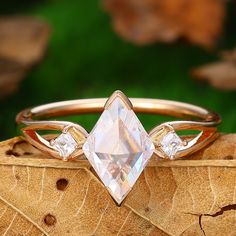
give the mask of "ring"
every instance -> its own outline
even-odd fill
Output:
[[[222,121],[219,115],[206,109],[193,105],[185,103],[173,101],[156,99],[128,98],[120,91],[115,91],[110,98],[92,99],[83,99],[59,102],[43,105],[21,111],[16,118],[17,124],[22,124],[21,130],[26,139],[29,143],[43,152],[65,161],[72,159],[80,159],[85,155],[101,180],[108,190],[115,201],[119,204],[123,201],[133,186],[152,156],[162,159],[168,159],[172,160],[183,157],[199,150],[213,141],[218,137],[217,125]],[[49,118],[96,112],[103,112],[91,132],[89,133],[80,125],[72,122],[62,121],[44,120]],[[162,123],[147,133],[135,113],[136,112],[173,116],[184,120],[180,120]],[[51,136],[43,136],[38,133],[39,130],[59,131],[59,134]],[[176,133],[181,130],[197,130],[198,134],[181,136]]]

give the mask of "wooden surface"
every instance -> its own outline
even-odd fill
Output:
[[[188,235],[236,235],[236,135],[229,134],[222,136],[211,145],[185,160],[173,161],[159,161],[151,160],[149,165],[145,170],[121,207],[116,206],[103,186],[94,175],[87,161],[69,162],[63,162],[43,155],[20,138],[16,138],[0,143],[0,235],[83,235],[130,235],[145,236]]]

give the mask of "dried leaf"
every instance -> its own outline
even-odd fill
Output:
[[[67,162],[62,162],[43,155],[25,142],[18,138],[13,139],[0,143],[0,234],[13,235],[17,234],[40,235],[146,235],[158,236],[177,235],[234,235],[236,222],[235,215],[236,206],[235,201],[236,155],[236,135],[225,135],[203,150],[183,160],[175,161],[158,161],[152,160],[150,164],[145,170],[121,207],[116,206],[101,183],[93,174],[87,161]]]
[[[233,52],[223,52],[221,58],[222,56],[222,60],[218,62],[212,63],[205,65],[193,70],[192,73],[193,77],[200,80],[204,80],[208,81],[211,85],[217,88],[225,90],[236,90],[236,50],[231,51]]]
[[[48,42],[50,31],[49,26],[44,22],[38,19],[31,17],[16,16],[14,17],[0,17],[0,58],[4,58],[28,66],[36,63],[40,61],[43,56]]]
[[[23,79],[27,72],[30,68],[41,60],[45,52],[49,37],[50,31],[49,27],[46,23],[34,18],[30,17],[22,17],[19,16],[15,17],[1,17],[0,20],[0,92],[0,98],[12,93],[17,89],[19,82]]]
[[[194,44],[206,47],[213,47],[222,30],[223,23],[225,15],[225,1],[219,0],[150,0],[104,0],[105,9],[110,13],[113,19],[113,24],[116,31],[124,38],[138,44],[146,44],[156,42],[172,42],[180,38],[183,38]]]
[[[0,201],[2,201],[2,206],[0,209],[1,219],[0,226],[0,235],[6,234],[13,235],[16,229],[18,234],[23,234],[27,231],[29,235],[126,235],[128,231],[130,235],[167,235],[147,220],[138,215],[126,206],[117,207],[108,194],[102,185],[93,175],[89,169],[89,165],[86,166],[79,163],[66,163],[62,166],[62,162],[52,159],[48,159],[33,148],[18,139],[13,139],[0,144],[0,160],[3,161],[0,165]],[[9,211],[5,212],[5,209],[9,209]]]
[[[6,60],[2,60],[0,59],[0,98],[8,95],[9,94],[13,93],[16,91],[21,80],[25,75],[26,73],[26,68],[20,64],[12,61]]]

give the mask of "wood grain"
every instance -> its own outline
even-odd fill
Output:
[[[212,144],[201,151],[183,160],[175,161],[157,161],[153,159],[145,170],[120,208],[115,204],[103,186],[93,173],[87,161],[67,162],[56,160],[44,155],[29,145],[22,138],[15,138],[0,143],[0,235],[125,235],[149,235],[153,236],[180,235],[235,235],[236,229],[235,215],[236,203],[236,134],[223,135]]]

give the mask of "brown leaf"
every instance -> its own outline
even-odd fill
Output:
[[[0,234],[11,235],[19,234],[38,235],[95,235],[99,236],[116,235],[149,235],[156,236],[179,235],[233,235],[235,231],[235,221],[236,199],[235,195],[236,163],[236,134],[222,136],[203,150],[183,160],[175,161],[160,161],[152,160],[139,179],[123,204],[119,207],[115,204],[103,186],[90,170],[90,166],[87,161],[63,162],[44,155],[19,138],[16,138],[0,143]]]
[[[207,81],[214,87],[225,90],[236,90],[236,50],[231,51],[233,52],[223,52],[221,58],[222,56],[222,60],[218,62],[212,63],[205,65],[193,70],[192,73],[193,77],[200,80],[205,80]]]
[[[50,30],[48,24],[38,19],[31,17],[16,16],[14,17],[0,17],[0,58],[8,59],[27,66],[34,64],[40,61],[45,51],[48,42]]]
[[[206,47],[213,47],[221,32],[225,14],[225,2],[221,0],[141,0],[104,0],[104,5],[106,9],[111,15],[113,19],[113,24],[116,31],[124,38],[132,42],[139,44],[146,44],[156,42],[172,42],[180,38],[183,38],[194,44],[200,45]]]
[[[24,77],[26,73],[30,68],[41,60],[45,52],[49,37],[50,31],[49,26],[44,22],[35,18],[29,17],[15,16],[17,17],[1,17],[0,20],[0,92],[0,98],[14,92],[17,88],[19,83]]]
[[[19,83],[26,73],[26,68],[20,64],[12,61],[6,60],[1,60],[0,58],[0,98],[12,93],[14,93],[18,87]]]
[[[133,211],[127,206],[117,207],[103,186],[92,173],[89,169],[90,165],[81,165],[80,162],[76,163],[64,163],[54,159],[49,158],[45,156],[20,139],[16,138],[0,144],[0,204],[2,200],[2,207],[0,207],[0,235],[13,235],[17,228],[17,234],[23,234],[27,231],[29,235],[102,235],[157,235],[164,236],[168,235],[147,220]],[[5,209],[9,209],[9,211],[5,212]]]

